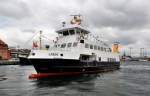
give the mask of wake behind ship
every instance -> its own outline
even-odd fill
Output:
[[[97,73],[103,71],[107,71],[119,69],[120,65],[120,62],[118,48],[118,44],[115,44],[113,49],[105,42],[99,38],[97,37],[92,37],[90,31],[83,27],[82,24],[81,16],[79,15],[74,15],[72,20],[71,21],[68,25],[64,22],[62,28],[61,28],[57,30],[58,36],[54,43],[52,47],[51,47],[47,50],[40,50],[42,49],[36,50],[32,50],[28,58],[33,65],[37,73],[45,73],[60,74],[64,73],[68,74],[77,73],[81,74],[92,73]]]

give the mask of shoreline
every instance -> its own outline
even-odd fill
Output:
[[[0,65],[19,65],[19,61],[17,60],[12,60],[14,61],[8,60],[0,60]]]

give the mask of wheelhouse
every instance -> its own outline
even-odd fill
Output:
[[[90,32],[82,28],[78,27],[74,27],[72,28],[67,28],[56,31],[57,32],[59,36],[67,36],[74,35],[78,35],[85,34],[83,35],[88,34],[90,33]]]

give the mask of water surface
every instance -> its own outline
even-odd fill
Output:
[[[77,77],[59,78],[50,78],[34,80],[29,80],[28,77],[31,73],[36,73],[33,67],[34,66],[26,66],[14,65],[0,66],[0,96],[150,96],[150,62],[126,62],[122,64],[121,65],[121,69],[117,71],[105,73],[101,73],[96,75],[89,75]]]

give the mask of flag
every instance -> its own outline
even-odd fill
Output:
[[[32,49],[33,47],[33,49],[38,48],[38,46],[37,42],[33,41]]]

